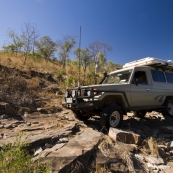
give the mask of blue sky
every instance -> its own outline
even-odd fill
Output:
[[[22,24],[27,23],[35,24],[41,36],[50,36],[52,40],[57,41],[68,35],[75,37],[77,47],[79,43],[80,25],[82,28],[81,48],[85,48],[91,43],[97,40],[108,43],[112,46],[112,51],[107,54],[107,59],[119,64],[123,64],[127,62],[150,56],[162,59],[173,59],[173,0],[0,0],[0,50],[4,43],[8,43],[7,31],[10,28],[14,30],[18,33],[20,33]]]

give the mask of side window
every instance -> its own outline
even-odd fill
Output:
[[[164,74],[162,71],[152,70],[151,71],[153,81],[158,82],[166,82]]]
[[[166,78],[168,83],[173,83],[173,73],[171,73],[165,72]]]
[[[146,75],[147,74],[143,71],[136,71],[134,74],[133,81],[132,79],[132,84],[133,84],[137,83],[134,81],[138,81],[136,80],[140,81],[139,84],[144,85],[148,85],[148,83]]]

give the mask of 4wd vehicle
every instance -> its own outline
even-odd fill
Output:
[[[154,111],[162,112],[164,116],[169,116],[173,118],[173,61],[170,60],[166,61],[154,58],[148,57],[142,59],[125,64],[122,69],[112,72],[108,75],[105,74],[105,76],[101,83],[97,85],[83,86],[76,88],[72,89],[68,89],[65,94],[66,107],[72,109],[74,112],[76,117],[81,120],[85,120],[92,116],[97,114],[101,116],[100,125],[107,128],[112,127],[117,128],[121,126],[123,119],[123,115],[127,115],[127,112],[134,111],[136,115],[140,117],[144,117],[147,112]]]

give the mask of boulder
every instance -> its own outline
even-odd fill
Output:
[[[109,136],[115,140],[116,141],[117,141],[129,144],[139,144],[141,137],[140,139],[140,135],[134,133],[121,130],[113,128],[110,128],[109,131]]]
[[[16,115],[17,113],[15,109],[8,103],[2,102],[0,102],[0,107],[4,112],[5,114],[10,115]]]

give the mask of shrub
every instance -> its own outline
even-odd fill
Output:
[[[32,157],[29,154],[25,148],[29,145],[25,142],[21,142],[21,135],[18,135],[14,143],[4,144],[0,150],[0,173],[48,173],[49,171],[49,165],[41,164],[42,163],[32,161]]]

